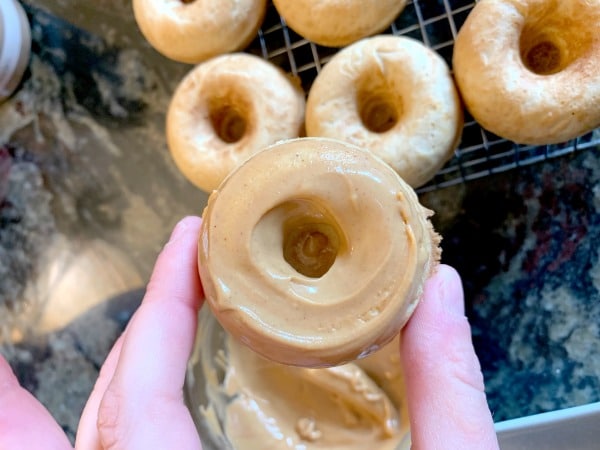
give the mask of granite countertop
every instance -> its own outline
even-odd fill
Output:
[[[189,66],[172,63],[157,55],[143,42],[132,20],[129,1],[107,0],[80,4],[76,11],[70,1],[27,0],[23,2],[33,27],[33,53],[28,71],[18,92],[0,107],[0,171],[9,170],[5,198],[0,205],[0,352],[7,357],[23,385],[48,407],[72,439],[80,414],[106,354],[141,300],[153,262],[175,222],[186,214],[200,214],[207,197],[184,180],[171,161],[164,138],[164,116],[171,93]],[[540,163],[421,193],[421,201],[436,212],[433,224],[443,236],[443,261],[456,267],[463,277],[474,342],[484,373],[489,402],[495,421],[600,401],[600,153],[595,146]],[[119,30],[106,25],[116,21],[126,24]]]

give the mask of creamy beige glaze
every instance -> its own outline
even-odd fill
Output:
[[[359,361],[336,367],[320,369],[299,368],[274,363],[259,356],[227,335],[219,342],[220,350],[209,350],[211,338],[215,338],[215,318],[207,311],[202,312],[200,322],[200,331],[188,374],[187,387],[191,400],[190,404],[197,419],[203,423],[201,434],[206,449],[231,447],[244,450],[315,449],[387,449],[408,448],[408,421],[399,353],[399,342],[397,338],[380,350]],[[204,396],[209,399],[202,407],[199,398]],[[220,379],[214,373],[223,370],[225,375]]]
[[[336,365],[365,356],[389,342],[409,318],[421,295],[423,285],[439,259],[438,236],[434,232],[428,219],[430,212],[421,206],[414,191],[384,162],[369,152],[339,141],[307,138],[287,141],[256,154],[231,175],[210,197],[205,212],[199,247],[199,266],[208,304],[222,326],[237,339],[258,353],[274,361],[304,367],[322,367]],[[291,244],[301,263],[286,258],[287,240],[293,235],[300,236]],[[321,255],[329,261],[322,265]]]
[[[267,450],[290,449],[394,449],[406,435],[408,423],[403,396],[403,386],[399,360],[399,344],[397,339],[378,352],[356,363],[321,369],[300,368],[277,364],[263,358],[229,338],[229,357],[225,386],[226,392],[235,398],[227,407],[225,422],[225,434],[235,449],[256,449]]]

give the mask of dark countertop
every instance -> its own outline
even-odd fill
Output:
[[[424,195],[423,202],[439,212],[434,224],[443,236],[443,260],[457,268],[463,278],[475,345],[484,373],[489,403],[496,421],[593,402],[600,400],[600,255],[598,242],[600,238],[600,155],[597,149],[591,150]]]
[[[139,302],[155,258],[176,221],[186,214],[200,214],[207,197],[185,181],[171,162],[164,139],[164,114],[174,87],[189,67],[169,62],[152,52],[137,33],[127,1],[107,0],[96,10],[84,3],[70,15],[67,2],[24,0],[32,24],[34,43],[31,63],[20,90],[0,108],[0,156],[12,160],[7,195],[0,207],[0,339],[0,352],[7,357],[24,386],[48,407],[71,438],[102,361]],[[421,194],[422,202],[435,211],[434,226],[443,236],[443,261],[456,267],[463,277],[474,341],[484,372],[489,402],[496,421],[598,401],[600,395],[600,153],[595,146],[563,156]],[[128,26],[117,30],[107,26],[116,16]],[[598,142],[598,134],[587,138]]]

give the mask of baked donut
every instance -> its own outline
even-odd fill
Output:
[[[274,0],[273,2],[277,10],[288,26],[301,36],[320,45],[334,47],[342,47],[365,37],[381,32],[389,26],[405,7],[407,0],[330,0],[326,1],[304,0]]]
[[[135,19],[142,34],[156,50],[169,58],[181,62],[195,64],[218,55],[243,49],[253,40],[263,20],[266,8],[266,0],[238,0],[234,1],[212,0],[133,0],[133,8]]]
[[[409,318],[421,295],[424,283],[436,266],[440,256],[439,239],[428,219],[431,212],[421,206],[415,193],[387,164],[370,152],[340,141],[320,138],[301,138],[276,144],[256,154],[232,173],[208,199],[199,240],[199,270],[208,304],[219,322],[233,336],[256,352],[276,362],[307,367],[331,366],[366,356],[391,340]]]
[[[395,169],[405,181],[414,188],[428,182],[452,155],[461,135],[463,123],[462,107],[447,65],[439,55],[414,39],[387,35],[364,39],[340,51],[324,67],[314,82],[308,96],[306,118],[307,136],[320,136],[341,139],[372,151]]]
[[[455,78],[467,108],[475,119],[485,128],[499,136],[519,143],[540,145],[567,141],[600,126],[600,1],[574,0],[480,0],[473,9],[459,32],[455,43],[453,61]]]
[[[166,130],[168,147],[178,168],[196,186],[206,191],[215,190],[227,174],[255,152],[279,140],[298,137],[303,127],[305,107],[305,95],[299,86],[295,85],[285,73],[270,63],[256,56],[239,53],[216,57],[197,66],[184,78],[177,88],[168,108]]]

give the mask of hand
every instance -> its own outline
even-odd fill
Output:
[[[197,275],[196,248],[201,219],[190,217],[179,223],[158,259],[145,298],[126,329],[109,354],[82,415],[75,447],[82,450],[109,448],[157,448],[200,449],[201,444],[190,415],[183,402],[183,386],[186,366],[195,335],[197,312],[201,304],[202,290]],[[459,277],[453,269],[442,265],[436,274],[427,282],[423,299],[403,332],[401,352],[405,368],[413,445],[413,449],[498,449],[491,416],[485,397],[481,372],[471,342],[469,325],[464,315],[463,294]],[[0,356],[0,448],[40,448],[59,450],[71,448],[65,435],[43,406],[19,385],[6,362]]]
[[[436,274],[427,281],[423,298],[401,334],[401,355],[404,369],[411,430],[412,450],[458,449],[465,450],[494,450],[499,448],[490,411],[485,396],[483,378],[478,360],[473,349],[469,324],[465,316],[463,291],[459,275],[449,266],[441,265]]]
[[[143,302],[107,357],[81,418],[76,440],[76,448],[83,450],[109,449],[143,449],[158,448],[201,449],[199,437],[189,412],[183,403],[183,388],[186,366],[193,344],[196,328],[197,313],[203,296],[197,269],[197,240],[201,223],[199,218],[191,217],[183,220],[176,227],[158,259]],[[45,408],[30,394],[21,388],[5,360],[0,356],[0,449],[36,449],[59,450],[72,448],[66,436]]]

